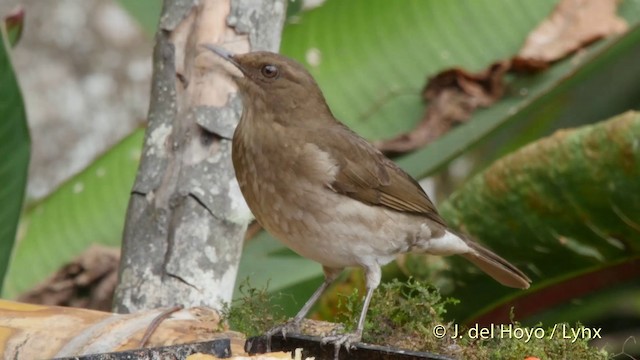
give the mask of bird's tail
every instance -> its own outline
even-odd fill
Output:
[[[524,289],[529,288],[531,280],[520,270],[506,260],[474,241],[469,240],[465,241],[472,251],[461,255],[474,264],[487,274],[503,285],[510,287]]]

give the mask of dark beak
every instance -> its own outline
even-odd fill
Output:
[[[237,62],[232,53],[221,47],[209,44],[200,45],[210,51],[211,51],[227,61],[231,63],[244,73],[244,70],[241,65]]]

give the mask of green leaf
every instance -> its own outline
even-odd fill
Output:
[[[30,142],[25,109],[20,90],[11,63],[8,52],[8,45],[4,40],[4,36],[0,33],[0,154],[3,159],[0,163],[0,202],[0,252],[0,291],[3,287],[3,282],[16,236],[16,231],[19,217],[21,212],[25,189],[30,152]]]
[[[420,119],[423,109],[420,93],[426,82],[427,78],[448,67],[460,66],[473,71],[479,70],[496,60],[511,57],[519,48],[530,30],[547,15],[555,4],[553,0],[534,1],[480,0],[471,2],[462,0],[437,1],[419,0],[396,1],[378,0],[328,0],[321,7],[302,14],[299,23],[285,26],[280,52],[304,63],[319,82],[335,115],[360,134],[371,139],[384,138],[411,129]]]
[[[640,54],[640,7],[638,1],[624,1],[620,3],[619,15],[631,25],[627,34],[600,43],[594,47],[588,48],[596,50],[589,53],[581,53],[560,66],[568,66],[572,63],[577,66],[564,77],[560,79],[556,87],[514,115],[513,126],[508,126],[498,134],[499,142],[502,147],[490,154],[493,160],[543,136],[548,135],[557,129],[593,123],[620,113],[630,108],[640,108],[640,69],[635,65]],[[535,78],[518,80],[512,88],[513,93],[529,92],[528,83],[537,80]]]
[[[640,161],[640,113],[628,112],[605,122],[572,130],[560,131],[496,162],[484,172],[476,176],[440,207],[442,215],[453,225],[462,227],[529,274],[534,282],[528,292],[504,288],[460,258],[451,258],[449,269],[442,272],[456,280],[455,290],[449,294],[461,299],[475,299],[451,311],[459,320],[479,317],[500,306],[503,314],[508,312],[507,302],[514,301],[516,314],[525,317],[554,304],[560,304],[572,298],[637,278],[640,273]]]
[[[424,109],[420,94],[427,78],[446,68],[457,66],[473,71],[480,70],[496,60],[508,58],[516,53],[531,30],[546,17],[557,2],[552,0],[532,1],[487,0],[470,2],[461,0],[437,1],[420,0],[410,1],[363,0],[342,1],[328,0],[321,7],[302,14],[299,23],[286,26],[284,31],[281,52],[304,63],[320,84],[335,115],[363,136],[372,139],[386,138],[412,129],[421,117]],[[540,118],[549,119],[549,113],[540,113],[550,101],[562,101],[561,95],[578,109],[585,104],[570,101],[575,94],[567,92],[567,83],[584,81],[597,74],[579,71],[583,66],[592,64],[600,57],[616,60],[606,56],[617,39],[608,39],[581,51],[580,60],[572,59],[553,66],[549,71],[533,77],[520,77],[510,86],[507,97],[491,108],[477,112],[467,124],[458,127],[434,143],[399,160],[400,165],[413,175],[419,177],[432,173],[470,148],[510,124],[527,124],[532,127],[540,124]],[[606,109],[608,117],[625,109],[619,107],[624,99],[602,92],[598,102],[588,102],[592,106],[599,105],[599,115]],[[638,83],[630,80],[638,77],[640,68],[628,65],[617,83],[606,82],[619,94],[630,87],[638,88]],[[640,0],[626,0],[620,7],[620,14],[634,27],[640,22]],[[509,146],[513,149],[534,138],[529,137]],[[505,137],[513,139],[513,131]],[[634,44],[622,44],[628,48]]]
[[[494,159],[559,128],[592,123],[603,117],[612,116],[638,104],[637,100],[640,95],[640,68],[626,64],[635,63],[640,50],[640,27],[636,27],[625,36],[600,42],[584,50],[578,63],[574,57],[555,65],[538,76],[518,78],[509,85],[510,91],[505,97],[490,108],[477,111],[469,123],[457,127],[430,145],[398,159],[398,163],[411,174],[419,178],[433,173],[477,144],[495,143],[503,147],[487,157]],[[612,90],[602,92],[603,83]]]
[[[66,182],[52,194],[32,206],[21,220],[21,236],[15,251],[6,279],[3,297],[12,298],[42,281],[61,266],[74,258],[92,244],[119,246],[124,225],[126,208],[138,165],[144,132],[137,130],[99,158],[83,171]]]

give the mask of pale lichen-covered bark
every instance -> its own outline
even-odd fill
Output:
[[[241,104],[231,80],[225,75],[220,61],[209,51],[202,49],[201,44],[219,44],[236,53],[258,50],[277,51],[285,15],[285,0],[262,1],[254,0],[166,0],[156,37],[151,101],[142,160],[130,200],[125,228],[119,281],[114,304],[116,312],[127,313],[149,308],[174,305],[194,306],[201,305],[217,308],[232,297],[244,234],[251,215],[238,189],[230,159],[232,133],[241,113]]]

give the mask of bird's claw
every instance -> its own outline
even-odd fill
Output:
[[[276,326],[267,331],[265,335],[267,338],[267,352],[271,352],[271,340],[272,336],[276,335],[279,333],[286,339],[287,333],[299,333],[300,329],[300,320],[292,319],[284,323]]]
[[[321,343],[324,344],[333,343],[334,347],[334,359],[338,360],[340,348],[343,346],[345,347],[347,351],[355,347],[356,343],[361,342],[362,334],[357,333],[352,333],[336,335],[329,336],[322,338]]]

